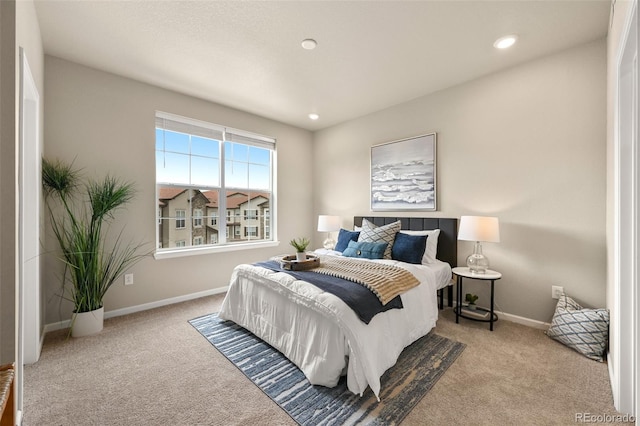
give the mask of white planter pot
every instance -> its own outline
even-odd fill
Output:
[[[72,328],[71,333],[72,337],[80,337],[87,336],[99,333],[103,329],[104,307],[98,309],[93,311],[80,313],[74,313],[72,317]]]
[[[306,261],[306,252],[297,252],[296,255],[296,259],[298,262],[305,261]]]

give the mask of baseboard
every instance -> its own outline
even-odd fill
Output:
[[[208,296],[224,293],[228,290],[228,286],[223,287],[185,295],[175,297],[124,308],[114,310],[105,312],[104,317],[106,319],[130,314],[182,302]],[[71,319],[66,320],[54,323],[46,324],[44,328],[43,336],[47,333],[53,331],[68,328],[70,327]]]
[[[512,322],[538,329],[545,330],[545,331],[550,327],[550,323],[548,323],[516,315],[501,311],[495,310],[493,311],[498,314],[499,318]],[[448,303],[448,300],[444,298],[446,307]],[[452,305],[454,306],[456,305],[455,300]]]
[[[500,311],[495,311],[502,319],[534,328],[543,330],[547,331],[551,324],[549,323],[524,317],[519,316]]]
[[[227,292],[228,286],[218,288],[162,300],[105,312],[104,317],[106,319],[114,317],[126,315],[168,305]],[[545,330],[549,329],[550,323],[540,321],[496,310],[495,312],[503,319],[509,321],[517,323],[534,328]],[[42,340],[43,341],[45,334],[52,331],[69,328],[71,319],[45,325]],[[445,298],[445,307],[449,301]]]

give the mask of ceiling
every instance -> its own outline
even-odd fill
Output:
[[[526,1],[153,1],[78,1],[35,0],[46,55],[47,54],[221,104],[309,130],[317,130],[361,116],[555,52],[606,36],[611,2],[606,0]],[[518,44],[500,52],[492,46],[500,36],[516,33],[519,37]],[[315,50],[303,50],[301,40],[313,37],[319,44]],[[311,111],[320,115],[316,122],[307,118]]]

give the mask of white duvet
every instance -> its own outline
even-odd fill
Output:
[[[377,398],[380,391],[380,378],[386,370],[395,364],[398,357],[404,348],[427,333],[435,326],[438,315],[436,290],[450,284],[451,270],[448,264],[439,261],[428,265],[416,265],[390,260],[374,260],[400,266],[408,270],[418,278],[421,284],[401,295],[404,308],[391,310],[376,315],[367,326],[341,299],[310,284],[296,279],[287,274],[249,265],[239,265],[233,272],[229,289],[219,314],[220,318],[233,321],[250,331],[280,351],[301,369],[311,383],[331,387],[336,385],[341,375],[346,373],[348,390],[361,395],[369,385]]]

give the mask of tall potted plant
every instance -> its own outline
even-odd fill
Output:
[[[127,244],[122,241],[122,230],[114,236],[109,244],[105,241],[114,212],[126,204],[133,198],[134,190],[133,185],[109,176],[100,181],[89,180],[83,185],[80,181],[80,172],[70,164],[43,159],[42,164],[43,188],[51,225],[61,251],[60,259],[64,265],[62,280],[62,297],[71,301],[74,305],[71,327],[71,334],[75,337],[94,334],[102,330],[103,324],[103,297],[116,280],[130,267],[147,254],[139,252],[143,244]]]

